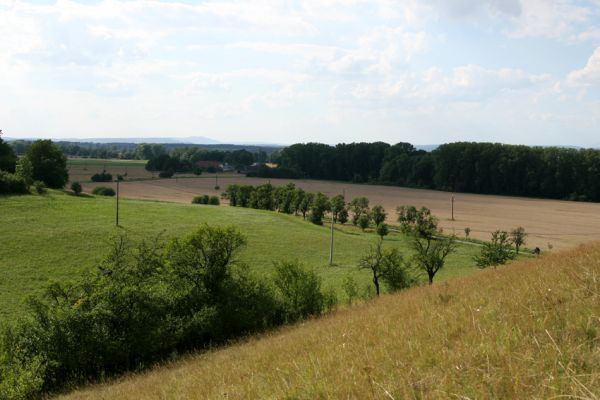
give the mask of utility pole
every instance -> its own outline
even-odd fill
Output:
[[[119,224],[119,181],[117,178],[116,184],[117,182],[116,197],[116,225],[118,228]]]
[[[333,264],[333,256],[334,236],[334,221],[333,214],[332,212],[331,223],[331,231],[330,246],[330,250],[329,265],[332,266]]]
[[[454,207],[455,197],[453,193],[451,200],[451,219],[452,221],[456,220],[454,218]]]
[[[215,190],[218,190],[218,172],[215,172]]]

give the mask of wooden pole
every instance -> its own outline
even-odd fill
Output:
[[[118,228],[119,224],[119,181],[117,178],[117,182],[116,199],[116,225]]]
[[[334,236],[334,223],[333,214],[332,212],[331,223],[331,231],[330,246],[330,250],[329,265],[332,266],[333,264],[333,256]]]
[[[453,193],[451,200],[452,205],[451,212],[451,217],[452,221],[456,220],[454,218],[454,207],[455,197]]]

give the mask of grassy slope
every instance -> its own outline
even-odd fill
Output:
[[[22,310],[25,296],[41,291],[49,279],[61,280],[77,278],[82,272],[96,264],[106,253],[110,237],[118,232],[125,232],[136,238],[153,236],[164,230],[164,238],[186,234],[202,223],[237,225],[248,237],[248,245],[242,257],[258,274],[271,270],[273,261],[285,258],[296,258],[317,269],[323,277],[326,286],[331,285],[341,292],[340,285],[347,274],[353,275],[362,288],[370,283],[369,272],[356,270],[357,261],[377,238],[373,233],[362,233],[354,227],[336,231],[334,267],[327,267],[329,252],[329,228],[315,226],[297,217],[265,211],[228,207],[203,206],[130,200],[121,200],[121,228],[114,228],[115,198],[76,197],[54,192],[45,196],[0,197],[0,308],[0,319],[13,317]],[[458,252],[449,257],[447,267],[440,272],[440,280],[476,270],[471,257],[479,250],[475,247],[461,246]],[[391,234],[386,240],[388,244],[407,249],[406,237]]]
[[[427,287],[417,288],[339,311],[321,319],[310,321],[218,350],[195,356],[146,373],[125,378],[119,382],[91,387],[63,398],[70,399],[206,399],[286,398],[293,399],[337,398],[343,399],[476,398],[559,398],[598,399],[600,386],[600,243],[570,251],[521,262]]]

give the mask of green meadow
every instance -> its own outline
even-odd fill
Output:
[[[25,309],[26,296],[39,294],[50,281],[76,280],[88,270],[98,265],[108,251],[112,237],[122,233],[133,240],[152,239],[159,235],[163,241],[185,235],[204,223],[219,225],[235,225],[247,238],[247,244],[240,256],[255,275],[271,274],[273,262],[284,259],[297,259],[317,270],[322,277],[325,287],[333,287],[343,300],[342,282],[350,274],[357,282],[361,291],[371,283],[370,271],[357,269],[358,261],[379,238],[372,232],[363,232],[352,226],[336,227],[334,234],[334,266],[329,266],[330,227],[312,225],[300,217],[267,211],[223,206],[219,207],[132,200],[120,200],[120,227],[115,226],[115,198],[75,196],[52,190],[48,195],[7,196],[0,199],[0,320],[11,320]],[[460,244],[455,253],[448,257],[446,265],[436,276],[436,281],[477,271],[472,258],[480,250],[476,247]],[[392,233],[385,238],[385,246],[397,246],[408,259],[411,255],[409,239],[402,234]]]

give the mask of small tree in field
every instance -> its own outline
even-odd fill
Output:
[[[470,227],[466,227],[464,230],[465,234],[465,237],[468,238],[469,238],[471,230],[471,228]]]
[[[515,247],[517,255],[519,253],[520,247],[526,243],[525,238],[527,235],[524,228],[523,227],[519,227],[515,229],[514,229],[510,232],[510,236],[513,243]]]
[[[348,212],[349,211],[345,208],[341,210],[338,215],[338,222],[343,225],[344,224],[348,221],[348,216],[349,218]]]
[[[416,237],[412,243],[413,250],[415,251],[414,259],[416,266],[427,274],[429,284],[431,285],[436,274],[445,264],[445,258],[450,254],[455,251],[455,247],[454,238],[443,240],[434,240],[431,236],[424,238]]]
[[[72,192],[76,195],[79,195],[82,191],[82,187],[80,183],[78,182],[74,182],[71,184],[71,188]]]
[[[357,225],[360,217],[365,214],[369,214],[369,202],[368,198],[364,197],[357,197],[350,202],[349,207],[353,214],[352,221],[354,225]]]
[[[370,220],[368,214],[362,214],[358,219],[357,223],[358,225],[361,229],[363,231],[367,228],[368,228]]]
[[[379,223],[377,226],[376,231],[379,236],[380,236],[381,240],[383,240],[384,236],[387,236],[389,232],[389,229],[387,224],[383,223]]]
[[[339,219],[342,212],[346,211],[346,215],[347,213],[345,200],[343,195],[337,195],[333,197],[332,197],[330,202],[331,204],[331,210],[334,223],[337,223]]]
[[[418,210],[413,206],[402,206],[397,207],[398,221],[401,225],[402,232],[422,238],[430,237],[436,233],[438,226],[438,221],[436,217],[432,215],[430,210],[428,208],[424,207]]]
[[[372,280],[378,297],[380,293],[380,282],[383,281],[391,292],[397,290],[410,286],[413,281],[408,272],[410,268],[409,263],[405,263],[397,248],[386,250],[382,250],[382,241],[378,241],[376,245],[371,247],[368,253],[359,261],[359,269],[369,269],[372,273]]]
[[[483,244],[480,255],[475,257],[476,264],[481,268],[484,268],[490,266],[495,266],[504,264],[509,260],[513,259],[517,256],[512,250],[511,242],[507,232],[498,230],[492,233],[491,242]]]
[[[380,205],[375,205],[371,210],[371,218],[376,226],[377,226],[385,221],[387,214],[384,208]]]

